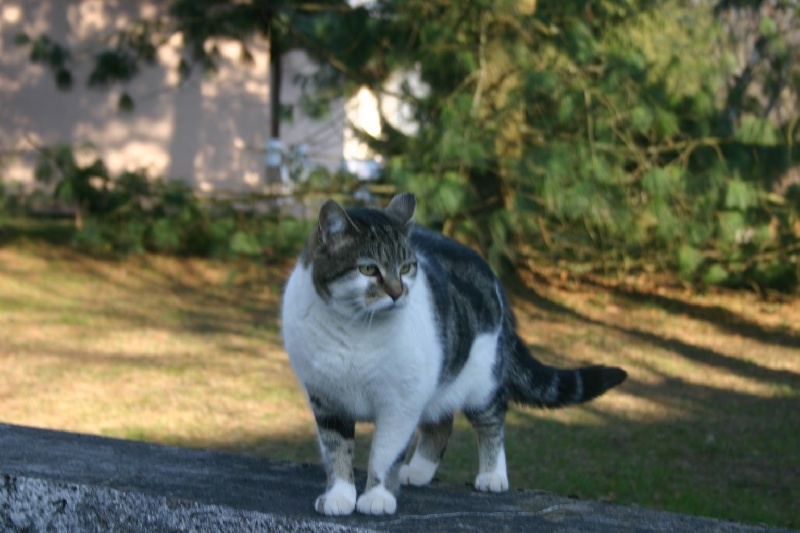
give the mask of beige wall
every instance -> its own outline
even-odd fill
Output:
[[[87,143],[93,145],[114,173],[127,169],[145,168],[153,174],[182,179],[205,190],[232,189],[262,189],[264,177],[264,150],[269,128],[268,46],[264,41],[251,42],[255,63],[247,68],[238,63],[239,48],[236,43],[219,43],[224,58],[219,75],[205,80],[198,73],[180,85],[174,68],[181,56],[180,37],[176,37],[159,54],[159,66],[144,68],[142,74],[125,88],[137,103],[133,114],[118,113],[116,104],[122,89],[90,90],[84,85],[92,53],[105,35],[137,18],[156,15],[166,2],[116,0],[4,0],[0,5],[0,153],[17,152],[17,156],[4,158],[3,178],[28,183],[32,182],[36,145],[69,144],[75,146]],[[281,125],[284,144],[306,143],[311,163],[337,169],[341,161],[344,130],[344,103],[335,106],[331,117],[323,122],[311,121],[296,110],[294,122]],[[29,48],[14,45],[15,36],[24,31],[33,37],[46,32],[52,39],[69,44],[77,58],[72,91],[57,91],[51,72],[28,61]],[[289,52],[284,58],[282,98],[285,103],[295,103],[299,97],[292,81],[295,73],[313,68],[301,52]]]

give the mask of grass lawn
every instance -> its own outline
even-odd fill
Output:
[[[800,301],[759,299],[750,294],[689,295],[677,289],[611,287],[553,279],[548,283],[532,278],[512,291],[523,337],[542,361],[561,366],[600,363],[624,366],[631,377],[622,387],[587,405],[554,411],[513,408],[508,415],[507,450],[511,488],[543,489],[565,495],[800,529]],[[279,319],[280,290],[292,263],[265,266],[146,256],[117,261],[93,259],[64,248],[31,240],[0,243],[0,421],[125,438],[254,454],[293,461],[319,462],[313,421],[281,345]],[[478,465],[475,438],[464,419],[460,417],[438,477],[454,484],[471,483]],[[370,427],[362,427],[358,439],[358,466],[365,467]]]

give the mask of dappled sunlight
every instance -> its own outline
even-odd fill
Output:
[[[3,422],[267,456],[275,459],[319,463],[314,417],[280,342],[279,308],[282,288],[291,264],[257,266],[147,255],[114,262],[93,259],[68,249],[25,245],[0,248],[0,403]],[[536,293],[514,290],[520,332],[538,359],[563,368],[600,364],[622,366],[629,374],[629,380],[589,403],[552,411],[512,405],[507,416],[506,442],[511,488],[529,488],[628,503],[659,500],[667,507],[686,486],[697,487],[697,499],[735,510],[735,503],[721,505],[709,495],[732,492],[732,487],[761,487],[765,510],[789,506],[797,474],[784,466],[797,460],[797,452],[790,444],[800,424],[800,384],[793,330],[766,324],[762,339],[753,324],[742,331],[728,331],[696,313],[673,313],[659,307],[634,304],[600,291],[565,293],[553,287],[536,287]],[[476,436],[465,416],[459,415],[437,478],[452,484],[471,483],[477,470]],[[373,426],[363,423],[357,426],[356,466],[366,467]],[[795,319],[788,305],[779,310]]]
[[[22,16],[22,9],[18,4],[14,3],[7,3],[6,5],[0,6],[0,20],[4,24],[14,25],[20,23]]]
[[[277,298],[269,290],[253,293],[220,284],[229,276],[231,265],[152,258],[147,262],[109,262],[75,257],[67,268],[52,256],[46,260],[33,253],[14,253],[0,249],[0,329],[13,329],[15,335],[0,335],[0,358],[6,371],[0,381],[0,408],[8,422],[95,433],[124,435],[126,427],[153,429],[160,434],[203,434],[252,421],[251,431],[261,431],[285,417],[284,425],[313,426],[304,399],[278,341],[274,310]]]
[[[103,0],[85,0],[77,4],[70,6],[67,10],[66,18],[69,22],[77,40],[83,40],[93,37],[99,32],[105,33],[109,31],[109,28],[121,28],[130,22],[129,16],[117,16],[112,20],[109,13],[104,9]]]
[[[126,27],[139,16],[154,16],[165,7],[156,2],[129,3],[82,0],[78,2],[4,2],[0,9],[0,48],[4,72],[0,77],[0,94],[6,105],[0,108],[0,117],[5,127],[0,133],[0,148],[19,151],[22,156],[5,161],[4,174],[13,181],[28,185],[33,183],[38,147],[65,144],[73,146],[92,144],[112,174],[143,169],[152,175],[205,186],[208,190],[238,188],[257,190],[263,186],[263,155],[269,104],[269,54],[266,40],[255,37],[245,40],[252,61],[244,69],[241,64],[242,46],[239,41],[218,39],[207,46],[216,46],[220,54],[219,71],[213,79],[201,75],[198,70],[188,79],[182,79],[177,68],[183,56],[181,34],[173,34],[156,52],[156,63],[142,68],[137,78],[102,92],[85,86],[91,70],[88,52],[107,42],[114,29]],[[79,59],[71,66],[73,78],[71,90],[62,92],[55,87],[52,73],[45,66],[31,63],[29,49],[14,44],[15,37],[24,32],[33,39],[44,33],[56,42],[68,45]],[[341,139],[329,134],[309,142],[309,132],[329,124],[302,118],[298,112],[295,123],[285,123],[282,132],[288,143],[307,142],[314,153],[331,148],[335,158],[319,162],[330,169],[338,168],[341,157]],[[290,81],[295,71],[310,64],[306,57],[303,62],[286,64],[284,100],[291,103],[299,98],[299,89]],[[132,113],[119,113],[120,95],[130,95],[135,107]],[[230,141],[237,138],[245,141],[236,146]],[[342,129],[342,118],[332,121]]]
[[[554,422],[568,426],[603,426],[609,424],[609,419],[599,413],[590,411],[578,406],[568,407],[553,410],[537,409],[515,406],[509,410],[506,421],[507,425],[511,427],[528,428],[535,432],[536,423],[544,421]]]

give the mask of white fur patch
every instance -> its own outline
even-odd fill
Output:
[[[438,464],[428,460],[415,453],[408,465],[401,466],[399,473],[399,478],[402,484],[407,485],[422,486],[428,484],[433,478],[438,467]]]
[[[396,512],[397,504],[395,496],[382,485],[377,485],[363,494],[358,498],[357,507],[358,512],[363,514],[378,515],[394,514]]]
[[[501,476],[495,473],[484,473],[478,475],[475,482],[475,487],[482,492],[505,492],[509,487],[507,477]]]
[[[340,400],[340,405],[348,409],[350,416],[358,420],[373,421],[383,415],[412,417],[412,428],[417,422],[427,400],[433,395],[438,379],[441,351],[427,283],[419,277],[409,293],[407,304],[399,308],[386,310],[374,316],[354,316],[338,298],[347,299],[348,288],[359,290],[368,282],[363,275],[344,281],[328,303],[316,293],[311,275],[311,269],[298,265],[291,275],[285,292],[282,319],[284,343],[295,373],[305,388]]]
[[[502,492],[508,490],[509,486],[507,475],[506,459],[504,450],[502,448],[497,457],[495,467],[493,471],[480,473],[476,478],[475,483],[475,487],[479,490],[485,492]]]
[[[475,339],[471,348],[468,361],[454,381],[440,388],[426,406],[423,418],[427,421],[435,422],[445,416],[459,410],[472,407],[480,408],[484,406],[493,392],[493,387],[488,386],[487,381],[491,380],[497,353],[497,344],[499,332],[478,335]]]
[[[339,516],[350,515],[354,510],[356,503],[356,490],[355,486],[339,478],[331,488],[322,495],[318,497],[315,503],[315,509],[318,513],[330,516]]]

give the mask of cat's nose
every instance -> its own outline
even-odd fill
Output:
[[[393,301],[397,301],[401,296],[402,298],[403,292],[401,288],[399,291],[387,291],[387,293]]]

